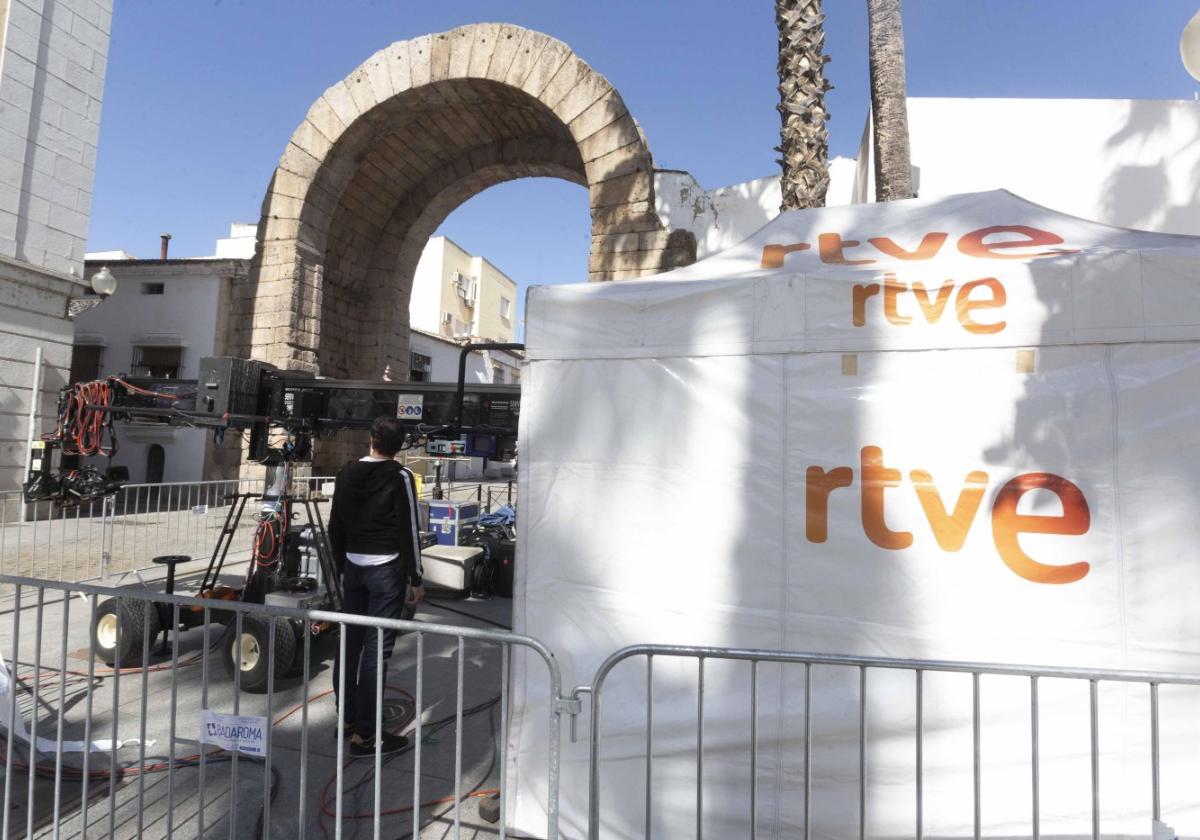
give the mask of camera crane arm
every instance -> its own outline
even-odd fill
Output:
[[[135,426],[162,426],[211,428],[219,438],[229,429],[250,432],[248,460],[259,462],[281,454],[291,461],[311,461],[312,439],[332,436],[343,430],[366,430],[378,416],[396,416],[404,427],[411,447],[425,440],[427,453],[435,456],[460,455],[509,460],[515,453],[521,389],[517,384],[465,383],[465,360],[471,351],[485,349],[524,349],[520,344],[468,344],[462,349],[458,383],[402,382],[330,379],[280,370],[259,361],[224,357],[202,358],[197,380],[118,377],[70,386],[60,395],[57,427],[36,442],[32,469],[24,488],[26,501],[50,500],[67,505],[113,493],[128,476],[112,466],[104,473],[89,465],[55,470],[55,450],[66,456],[103,456],[111,460],[118,448],[114,420]],[[282,454],[267,444],[272,432],[286,432],[290,443]]]

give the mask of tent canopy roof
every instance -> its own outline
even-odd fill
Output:
[[[632,358],[791,352],[839,352],[1195,340],[1200,338],[1200,238],[1118,228],[1052,211],[1003,190],[936,198],[785,212],[739,244],[694,265],[648,278],[614,283],[531,287],[527,307],[527,346],[530,359]]]

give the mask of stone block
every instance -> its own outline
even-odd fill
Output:
[[[686,256],[681,249],[663,250],[646,251],[615,251],[590,254],[588,265],[589,273],[604,271],[629,270],[645,270],[656,271],[665,270],[662,266],[676,267],[687,263],[678,261]]]
[[[645,201],[596,209],[592,213],[592,235],[624,233],[638,233],[659,230],[662,226],[650,203]]]
[[[503,79],[496,79],[514,87],[520,88],[549,45],[557,42],[545,35],[531,30],[524,30],[521,41]]]
[[[392,44],[385,49],[385,58],[393,92],[399,94],[412,88],[410,58],[410,50],[413,42],[401,41]]]
[[[482,78],[487,76],[489,66],[500,41],[504,36],[506,27],[500,24],[487,23],[473,25],[472,30],[472,39],[470,59],[465,75],[474,78]]]
[[[528,74],[519,86],[522,90],[540,100],[543,93],[553,78],[572,55],[571,49],[563,43],[554,39],[548,39],[547,44]]]
[[[358,109],[344,80],[330,87],[324,92],[323,97],[328,103],[343,125],[348,127],[353,124],[360,114]]]
[[[280,240],[284,241],[296,239],[299,233],[301,223],[298,219],[276,218],[269,218],[263,235],[264,243]]]
[[[312,125],[316,131],[320,133],[330,145],[336,142],[347,126],[338,116],[328,101],[323,96],[317,98],[306,115],[305,121]]]
[[[411,76],[410,87],[417,88],[428,85],[431,79],[433,55],[433,35],[424,35],[409,41],[409,56]]]
[[[24,116],[27,121],[32,108],[33,96],[32,88],[19,82],[15,79],[7,78],[0,81],[0,106],[14,111],[19,114]],[[53,103],[60,111],[62,107]]]
[[[42,14],[31,6],[18,0],[14,2],[6,3],[8,22],[10,30],[16,30],[36,39],[40,39],[43,22]]]
[[[528,30],[509,24],[500,24],[496,33],[495,42],[488,64],[483,74],[489,79],[501,83],[505,82],[510,68],[522,45]]]
[[[98,53],[106,53],[108,48],[108,35],[79,15],[72,17],[71,26],[71,35],[93,50]]]
[[[5,37],[4,45],[6,49],[32,62],[38,62],[39,41],[38,36],[24,31],[15,27],[9,27]]]
[[[474,40],[476,26],[469,25],[456,28],[447,33],[447,40],[449,44],[449,53],[447,73],[446,78],[457,79],[467,77]]]
[[[322,160],[332,147],[331,141],[306,118],[298,127],[292,135],[291,142],[312,157],[318,160]]]
[[[631,232],[627,233],[605,234],[596,234],[591,237],[590,254],[603,253],[608,253],[616,251],[631,251],[646,250],[644,237],[653,236],[653,233],[644,233]]]
[[[539,99],[552,110],[560,102],[578,85],[590,76],[595,75],[587,64],[575,54],[569,52],[567,57],[549,80],[539,95]]]
[[[635,172],[647,173],[653,179],[653,164],[645,147],[640,143],[631,143],[583,165],[583,171],[587,176],[589,184],[595,184]]]
[[[450,49],[453,38],[453,31],[433,34],[431,38],[430,82],[445,81],[449,76]]]
[[[602,105],[593,116],[593,131],[608,124],[611,120],[601,122],[607,114],[614,119],[625,110],[623,102],[607,80],[576,57],[575,60],[586,69],[576,84],[563,97],[551,106],[555,114],[565,123],[569,125],[595,105]],[[586,134],[575,135],[573,130],[572,136],[586,137]],[[581,125],[579,129],[587,129],[588,125]]]
[[[345,82],[357,109],[360,114],[365,114],[376,106],[378,102],[365,65],[361,66],[352,72]]]
[[[295,198],[304,199],[308,194],[313,179],[298,175],[285,169],[277,169],[274,176],[271,195],[268,199],[267,205],[271,203],[273,196],[278,195]]]
[[[625,205],[636,202],[651,203],[653,195],[653,182],[650,172],[634,172],[589,185],[589,203],[591,208],[595,209],[617,205]]]
[[[88,228],[88,217],[76,211],[72,208],[65,207],[58,204],[51,204],[49,224],[51,228],[79,237],[86,237]],[[70,243],[63,253],[70,254]]]
[[[321,161],[294,143],[290,141],[279,161],[279,168],[309,180],[313,179],[321,168]]]
[[[376,52],[364,62],[361,66],[365,71],[373,93],[374,100],[378,103],[384,103],[393,96],[395,92],[388,66],[387,47]]]
[[[641,142],[641,137],[635,122],[629,114],[625,114],[612,123],[579,141],[580,155],[585,164],[630,144]]]
[[[13,79],[32,88],[35,84],[37,72],[37,66],[35,62],[28,59],[14,51],[10,51],[3,63],[5,77]]]

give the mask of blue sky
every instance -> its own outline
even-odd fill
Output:
[[[707,189],[779,172],[772,147],[777,144],[776,39],[772,0],[529,0],[525,2],[369,2],[365,0],[116,0],[98,154],[88,250],[124,248],[143,257],[157,256],[159,232],[173,233],[172,256],[208,255],[231,221],[257,221],[265,188],[286,142],[316,96],[387,43],[472,22],[503,21],[538,29],[564,41],[614,84],[645,131],[658,167],[689,170]],[[914,96],[1191,98],[1200,87],[1183,69],[1178,56],[1178,34],[1200,6],[1195,0],[1156,0],[1138,5],[1110,0],[905,0],[904,11],[909,91]],[[495,263],[521,284],[584,281],[589,230],[586,190],[563,181],[532,179],[497,186],[471,200],[448,218],[440,232]],[[831,154],[854,155],[869,103],[865,0],[826,0],[829,93]]]

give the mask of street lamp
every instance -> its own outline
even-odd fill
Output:
[[[102,266],[100,270],[94,273],[91,278],[90,283],[94,296],[69,298],[67,305],[67,317],[73,319],[83,313],[97,306],[108,297],[115,293],[117,286],[117,279],[107,266]]]
[[[1200,12],[1197,12],[1186,25],[1181,36],[1180,45],[1180,53],[1183,64],[1192,77],[1200,81]]]
[[[94,273],[91,279],[91,286],[94,292],[102,298],[106,298],[115,292],[117,287],[117,280],[113,274],[107,266],[102,266],[100,270]]]

